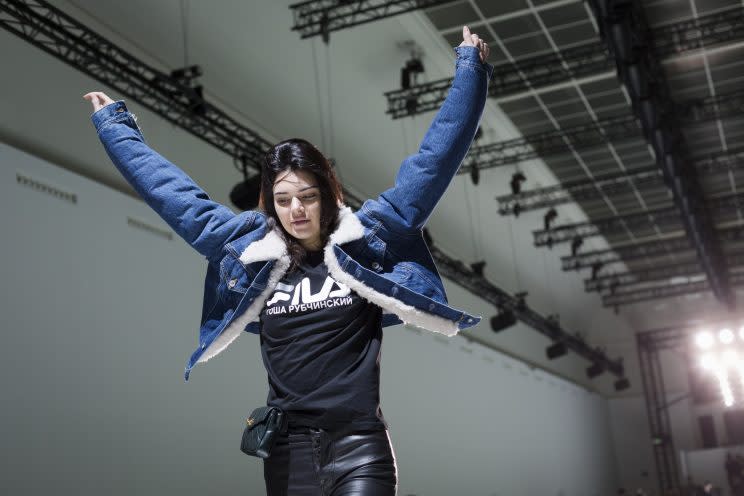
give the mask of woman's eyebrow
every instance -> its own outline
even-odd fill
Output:
[[[320,188],[317,186],[308,186],[299,190],[298,191],[298,192],[302,192],[309,189],[316,188]],[[275,196],[288,194],[288,192],[284,191],[279,191],[274,193]]]

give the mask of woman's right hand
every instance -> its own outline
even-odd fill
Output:
[[[102,92],[91,92],[84,95],[83,98],[90,101],[92,103],[94,111],[95,112],[114,102],[109,96]]]

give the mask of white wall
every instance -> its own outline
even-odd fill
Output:
[[[0,227],[3,233],[2,282],[3,345],[0,349],[0,386],[4,394],[0,418],[3,458],[0,468],[0,491],[4,494],[222,494],[262,494],[263,485],[260,461],[245,456],[237,450],[244,414],[265,399],[266,381],[255,336],[243,336],[223,356],[195,369],[188,384],[181,378],[187,357],[196,345],[204,262],[179,239],[168,240],[127,225],[127,216],[168,229],[143,203],[3,145],[0,149]],[[457,337],[449,340],[397,326],[386,330],[383,352],[382,406],[390,425],[400,471],[400,495],[550,495],[593,496],[615,492],[614,464],[606,401],[596,394]],[[16,183],[17,172],[78,196],[76,205]]]

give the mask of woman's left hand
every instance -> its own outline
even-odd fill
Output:
[[[476,34],[471,33],[468,26],[463,26],[463,40],[459,46],[472,46],[478,48],[481,62],[485,63],[490,51],[489,45]]]

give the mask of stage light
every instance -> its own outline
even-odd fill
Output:
[[[602,363],[597,362],[586,368],[586,373],[589,378],[593,378],[598,376],[602,374],[605,369]]]
[[[470,174],[471,180],[473,184],[474,185],[478,185],[479,181],[479,171],[476,161],[471,164]]]
[[[480,262],[474,262],[470,264],[471,270],[477,275],[481,277],[485,276],[484,275],[484,268],[487,262],[483,261],[478,261]]]
[[[733,332],[729,329],[722,329],[719,333],[719,339],[721,343],[726,344],[731,344],[733,341],[735,336],[734,336]]]
[[[629,380],[624,377],[619,379],[614,383],[614,387],[616,391],[621,391],[629,388],[630,386]]]
[[[261,183],[261,178],[260,174],[258,174],[246,179],[235,186],[230,193],[230,199],[235,206],[241,210],[245,211],[254,209],[258,207]]]
[[[566,345],[562,342],[557,342],[546,348],[546,352],[547,358],[552,360],[560,357],[567,354],[567,349]]]
[[[700,364],[703,369],[708,371],[712,371],[716,368],[716,364],[714,359],[712,355],[710,354],[705,354],[701,359]]]
[[[722,357],[722,361],[724,366],[731,367],[736,366],[738,359],[736,352],[733,350],[728,350],[723,353]]]
[[[521,191],[521,184],[526,181],[526,177],[520,172],[515,172],[512,176],[510,183],[511,190],[513,195],[518,195]]]
[[[712,334],[708,332],[700,332],[695,336],[695,341],[698,347],[702,349],[707,349],[714,345],[714,339]]]
[[[544,230],[547,231],[551,229],[551,225],[554,220],[558,217],[557,211],[553,208],[551,208],[546,213],[543,220],[544,222]]]
[[[504,330],[516,324],[517,320],[515,314],[511,311],[502,309],[499,313],[491,318],[490,322],[492,331],[495,332],[499,332]]]
[[[716,374],[719,381],[721,391],[723,398],[724,403],[726,407],[731,407],[734,403],[734,399],[733,395],[726,371],[722,369]]]

